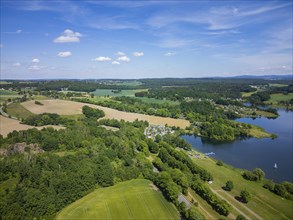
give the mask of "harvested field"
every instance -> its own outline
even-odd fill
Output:
[[[62,100],[44,100],[41,102],[45,105],[36,105],[33,101],[29,101],[22,103],[23,106],[33,113],[40,114],[45,112],[50,113],[56,113],[62,115],[71,115],[82,114],[82,107],[85,105],[102,110],[106,113],[104,118],[109,119],[115,119],[120,120],[122,119],[126,121],[133,121],[137,119],[140,120],[147,120],[150,124],[159,125],[163,125],[167,124],[170,126],[177,126],[181,128],[185,128],[185,127],[190,125],[189,121],[181,119],[177,119],[153,116],[135,113],[124,112],[109,108],[95,105],[77,102]]]
[[[35,128],[39,129],[39,130],[45,127],[52,127],[55,129],[61,129],[65,127],[60,126],[55,126],[51,125],[45,126],[37,126],[39,127],[33,126],[22,124],[17,120],[8,118],[1,115],[0,116],[0,134],[4,136],[2,137],[5,137],[11,132],[15,130],[17,131],[30,129]]]

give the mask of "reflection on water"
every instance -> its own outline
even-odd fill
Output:
[[[248,118],[237,119],[236,121],[257,125],[262,127],[268,132],[277,134],[279,137],[273,140],[268,138],[264,139],[259,139],[253,138],[242,140],[238,140],[228,143],[213,143],[202,140],[200,137],[188,136],[182,136],[185,140],[192,144],[194,148],[204,153],[211,152],[215,152],[214,158],[222,160],[226,163],[239,168],[243,168],[251,170],[258,167],[265,171],[267,179],[272,179],[277,182],[288,181],[292,182],[292,151],[293,145],[292,141],[293,125],[293,111],[279,110],[278,112],[280,116],[274,120],[263,118],[258,118],[254,119]],[[278,169],[273,168],[275,163],[277,163]]]

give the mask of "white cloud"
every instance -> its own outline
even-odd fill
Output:
[[[123,61],[128,62],[131,60],[126,56],[121,56],[123,57],[118,57],[117,61],[118,60],[119,61]]]
[[[144,53],[142,52],[134,52],[133,55],[134,56],[138,57],[143,56],[144,56]]]
[[[18,67],[22,65],[18,62],[14,63],[13,64],[14,67]]]
[[[23,31],[19,29],[19,30],[16,31],[17,34],[19,34]]]
[[[123,56],[127,55],[123,52],[119,51],[116,53],[114,54],[117,56]]]
[[[113,61],[112,64],[115,65],[120,65],[120,62],[116,61]]]
[[[68,57],[72,55],[73,54],[69,51],[65,51],[63,52],[59,52],[57,55],[60,57]]]
[[[42,66],[34,65],[31,66],[27,69],[32,70],[38,70],[42,69]]]
[[[41,62],[40,61],[39,59],[35,58],[30,62],[37,63]]]
[[[92,60],[102,62],[111,61],[111,58],[109,57],[105,57],[102,56],[98,57]]]
[[[67,43],[80,42],[80,37],[82,37],[82,34],[78,33],[80,32],[75,32],[69,29],[67,29],[60,35],[62,36],[60,36],[55,39],[54,40],[55,43]]]
[[[168,52],[163,55],[165,56],[173,56],[177,53],[173,52]]]

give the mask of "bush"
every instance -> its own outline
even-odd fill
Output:
[[[248,191],[244,190],[242,190],[240,194],[240,201],[244,203],[248,203],[251,199],[251,195]]]
[[[35,104],[40,105],[44,105],[44,104],[38,101],[35,101]]]
[[[223,188],[227,191],[231,191],[234,187],[234,185],[232,181],[227,181],[225,187]]]
[[[257,181],[258,180],[258,176],[253,173],[249,171],[245,171],[242,175],[244,179],[245,178],[246,180],[253,181]]]
[[[224,165],[223,162],[224,161],[218,160],[216,164],[219,166],[223,166]]]
[[[92,108],[88,106],[83,106],[82,109],[83,114],[88,118],[98,118],[96,119],[104,117],[105,115],[104,111],[97,109]]]
[[[238,215],[236,219],[237,220],[246,220],[246,218],[242,215]]]

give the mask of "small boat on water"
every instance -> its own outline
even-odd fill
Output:
[[[277,164],[275,162],[274,166],[275,170],[277,168]]]

